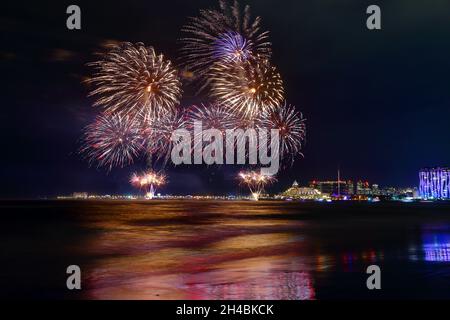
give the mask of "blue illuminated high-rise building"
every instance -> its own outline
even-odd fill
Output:
[[[420,196],[424,199],[450,199],[450,186],[449,182],[450,178],[450,168],[425,168],[420,170],[419,175],[420,184],[419,187]]]

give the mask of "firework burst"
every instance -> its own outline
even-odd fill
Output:
[[[240,184],[244,185],[248,187],[252,195],[253,199],[257,201],[260,195],[264,190],[265,186],[272,183],[276,180],[273,176],[265,175],[259,173],[255,171],[248,171],[244,172],[239,172],[238,177]]]
[[[206,75],[213,64],[219,60],[224,62],[237,61],[245,61],[254,56],[259,56],[269,60],[271,53],[271,45],[268,39],[268,32],[261,30],[261,18],[259,17],[252,19],[249,6],[245,6],[244,10],[241,10],[237,1],[230,5],[227,1],[219,0],[220,10],[201,10],[198,17],[190,18],[190,22],[181,29],[187,35],[181,41],[182,45],[181,54],[183,63],[188,70],[192,71],[196,75],[201,77]]]
[[[151,199],[155,196],[156,188],[162,186],[166,184],[166,177],[163,173],[159,173],[151,170],[140,174],[133,173],[130,179],[130,183],[135,187],[144,191],[147,198]]]
[[[228,107],[230,112],[242,118],[253,118],[264,112],[279,105],[284,100],[284,92],[283,83],[280,75],[275,68],[266,60],[252,59],[242,63],[217,63],[211,69],[211,95],[221,104]]]
[[[134,158],[138,156],[143,147],[143,141],[140,129],[140,124],[135,120],[127,116],[122,116],[119,114],[103,114],[98,116],[94,122],[86,127],[83,139],[84,144],[80,150],[92,165],[95,161],[99,167],[107,167],[109,171],[114,167],[123,167],[133,162]]]
[[[177,72],[170,61],[166,60],[162,54],[158,55],[152,47],[146,47],[141,43],[134,44],[126,42],[112,47],[110,51],[103,55],[101,60],[90,64],[96,71],[92,78],[87,81],[96,88],[88,95],[97,97],[94,106],[102,106],[110,113],[116,113],[136,115],[147,117],[156,117],[172,111],[179,102],[181,95],[181,83],[177,76]]]
[[[208,130],[212,129],[219,130],[222,135],[226,136],[226,130],[232,130],[236,127],[238,119],[228,112],[228,110],[222,106],[216,103],[210,104],[201,104],[197,106],[192,106],[188,109],[189,125],[189,129],[194,135],[194,146],[193,150],[198,150],[209,144],[209,142],[203,140],[204,130]],[[198,124],[201,124],[201,130],[197,128]]]
[[[171,154],[172,149],[176,142],[172,141],[172,133],[176,130],[188,128],[189,120],[185,112],[181,111],[176,111],[168,114],[164,117],[155,119],[153,118],[148,119],[145,123],[145,129],[144,129],[146,140],[148,156],[150,157],[155,156],[157,161],[162,161],[163,167],[166,166]]]
[[[213,103],[211,104],[201,104],[197,106],[192,106],[188,111],[191,124],[192,126],[194,122],[201,122],[203,129],[215,129],[219,130],[224,134],[227,129],[232,129],[236,128],[238,119],[232,115],[225,107],[217,103]]]
[[[293,161],[295,156],[299,154],[301,155],[302,144],[305,139],[306,133],[306,125],[302,113],[296,111],[295,106],[284,104],[285,105],[280,105],[264,114],[262,118],[262,126],[269,130],[276,129],[279,131],[280,143],[279,150],[281,158],[288,157]]]
[[[216,61],[221,61],[225,63],[235,63],[244,62],[249,59],[254,57],[253,51],[253,46],[251,41],[249,41],[239,33],[233,31],[229,31],[219,36],[214,45],[214,52],[213,56]]]

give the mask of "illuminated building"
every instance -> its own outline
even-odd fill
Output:
[[[359,195],[372,195],[372,189],[371,189],[368,181],[358,181],[356,187],[356,194]]]
[[[353,182],[351,181],[345,181],[339,180],[337,181],[314,181],[310,182],[310,188],[316,189],[322,193],[324,194],[335,195],[352,195],[353,193]]]
[[[346,182],[347,186],[347,189],[348,195],[353,195],[354,193],[354,185],[353,181],[350,180]]]
[[[384,187],[380,192],[382,196],[389,197],[393,197],[397,195],[397,189],[393,187]]]
[[[416,187],[408,187],[404,188],[398,188],[397,191],[397,196],[401,198],[401,197],[414,198],[419,198],[419,193]]]
[[[86,192],[74,192],[72,196],[73,199],[87,199],[88,197],[88,193]]]
[[[316,189],[307,187],[300,187],[296,181],[294,181],[293,186],[288,189],[284,192],[282,193],[278,196],[279,198],[288,199],[313,200],[325,200],[330,199],[328,195],[322,193]]]
[[[419,171],[420,186],[419,188],[420,196],[424,199],[450,199],[450,188],[449,184],[450,174],[450,168],[425,168]]]
[[[372,195],[377,196],[381,194],[380,192],[379,185],[377,184],[373,184],[372,187]]]

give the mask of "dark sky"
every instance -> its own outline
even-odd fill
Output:
[[[297,160],[293,167],[280,173],[278,183],[270,190],[275,191],[283,189],[297,179],[303,184],[312,179],[334,179],[338,165],[346,179],[363,179],[385,186],[417,185],[417,171],[422,166],[450,165],[450,2],[442,0],[429,2],[408,0],[375,1],[297,0],[242,0],[252,6],[252,14],[262,16],[264,28],[270,30],[274,53],[273,61],[279,68],[285,83],[287,100],[298,107],[308,120],[307,142],[303,151],[306,157]],[[181,26],[201,8],[217,6],[216,1],[179,0],[175,1],[129,0],[125,1],[16,1],[1,4],[1,56],[2,120],[0,198],[48,196],[83,191],[106,193],[124,193],[132,190],[127,181],[131,171],[145,168],[139,161],[134,167],[114,170],[108,174],[102,169],[91,168],[77,155],[82,128],[92,121],[98,110],[91,106],[92,100],[87,98],[87,89],[81,82],[91,71],[84,65],[95,58],[91,55],[109,40],[139,42],[153,46],[175,61]],[[237,168],[204,168],[180,167],[169,171],[170,184],[162,191],[169,193],[217,193],[238,191],[234,178]],[[368,31],[365,25],[368,4],[379,4],[382,10],[382,31]],[[82,31],[66,30],[66,6],[77,3],[82,9]]]

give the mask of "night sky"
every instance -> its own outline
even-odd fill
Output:
[[[304,184],[313,179],[334,179],[339,165],[344,179],[362,179],[385,186],[417,186],[419,167],[450,165],[450,1],[436,0],[431,3],[409,0],[378,1],[294,0],[241,0],[251,5],[253,15],[260,15],[273,43],[273,61],[283,77],[288,102],[297,106],[307,119],[307,140],[303,151],[305,156],[279,174],[279,181],[270,191],[284,190],[295,179]],[[174,1],[128,0],[124,1],[34,1],[3,3],[1,10],[1,120],[2,139],[0,198],[39,197],[85,191],[96,193],[125,193],[133,191],[128,182],[131,171],[145,169],[145,160],[137,161],[134,166],[108,172],[88,165],[77,152],[83,127],[90,123],[100,110],[92,107],[92,99],[87,98],[88,88],[81,82],[91,73],[86,63],[95,60],[93,54],[110,41],[145,42],[176,62],[181,26],[187,22],[187,17],[197,15],[199,9],[218,6],[216,1],[180,0]],[[226,166],[215,168],[184,166],[168,170],[170,182],[162,193],[237,193],[235,174],[240,168]],[[369,31],[366,27],[366,7],[371,4],[379,4],[382,10],[382,31]],[[66,30],[66,7],[71,4],[80,5],[82,12],[82,31]],[[187,85],[184,103],[193,98]]]

